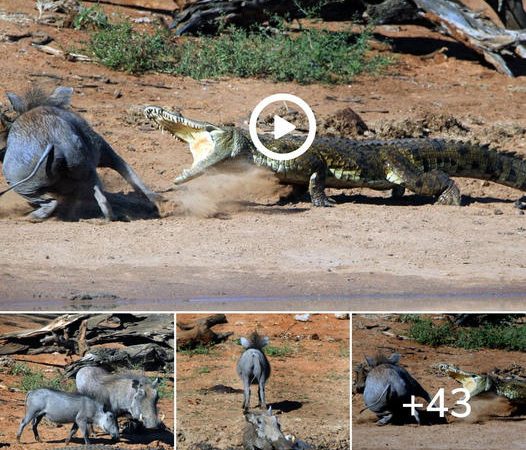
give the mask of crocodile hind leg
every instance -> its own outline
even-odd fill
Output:
[[[388,181],[409,189],[418,195],[433,196],[437,197],[436,203],[444,205],[460,205],[461,199],[460,191],[452,179],[445,172],[438,170],[434,170],[426,172],[413,168],[400,158],[396,160],[388,161],[386,169],[386,177]]]

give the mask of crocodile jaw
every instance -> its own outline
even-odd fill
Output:
[[[456,367],[445,364],[440,364],[439,369],[448,376],[461,383],[463,387],[469,391],[471,397],[475,396],[489,389],[488,382],[488,377],[464,371]]]
[[[188,144],[193,157],[193,162],[192,167],[207,159],[215,150],[214,133],[223,133],[223,130],[209,123],[188,119],[176,112],[171,112],[155,106],[149,106],[144,109],[144,114],[148,120],[153,121],[162,131],[166,130],[176,138]]]

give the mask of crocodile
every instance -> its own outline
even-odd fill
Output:
[[[484,375],[469,372],[462,370],[456,366],[445,363],[437,364],[437,369],[442,373],[452,378],[461,383],[463,387],[469,391],[471,398],[485,392],[495,392],[497,395],[505,397],[514,402],[526,403],[526,378],[514,376],[509,377],[505,377],[491,373]]]
[[[188,144],[193,157],[193,164],[174,179],[176,185],[189,181],[221,162],[236,158],[243,158],[255,165],[271,169],[282,183],[308,189],[313,206],[332,206],[324,191],[326,187],[343,189],[367,187],[377,190],[392,190],[393,196],[401,196],[406,188],[418,195],[433,196],[437,204],[461,205],[461,196],[458,187],[450,177],[466,177],[488,180],[526,192],[526,160],[512,153],[495,151],[487,146],[466,142],[427,138],[383,140],[354,140],[333,136],[319,136],[303,155],[291,160],[282,161],[267,157],[257,150],[246,132],[240,128],[229,126],[218,126],[207,122],[189,119],[177,112],[172,112],[157,106],[147,106],[144,110],[145,117],[159,128]],[[287,153],[297,149],[303,142],[302,137],[290,135],[276,140],[269,135],[263,135],[259,138],[267,148],[277,153]]]

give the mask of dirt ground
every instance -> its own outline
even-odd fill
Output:
[[[20,444],[16,444],[16,434],[21,421],[25,414],[25,401],[26,393],[19,388],[23,374],[13,375],[3,359],[0,369],[0,447],[15,450],[40,449],[64,449],[64,441],[69,432],[70,425],[56,425],[44,419],[38,429],[42,442],[38,444],[34,439],[30,424],[25,428],[22,435]],[[174,429],[174,403],[173,398],[161,398],[158,404],[159,414],[167,428],[163,432],[150,431],[140,434],[122,434],[119,443],[112,443],[110,436],[95,427],[95,434],[91,436],[89,449],[98,450],[115,450],[124,449],[147,450],[167,450],[173,448],[172,444],[167,443]],[[11,357],[17,362],[22,362],[32,369],[44,372],[45,377],[54,378],[67,365],[74,361],[78,357],[55,353],[53,354],[27,355],[15,355]],[[40,328],[42,324],[26,316],[12,315],[0,315],[0,334]],[[79,447],[85,443],[78,431],[67,448]],[[173,389],[173,378],[167,377],[167,387]],[[159,374],[146,372],[146,376],[159,376]]]
[[[508,418],[509,405],[505,402],[471,400],[472,412],[467,419],[456,419],[447,424],[425,426],[409,425],[398,426],[394,425],[376,426],[376,416],[368,411],[360,413],[364,406],[361,394],[354,394],[352,405],[352,440],[353,450],[362,450],[383,448],[404,450],[417,449],[427,449],[432,450],[458,448],[463,450],[494,449],[524,449],[524,416]],[[450,408],[459,397],[451,396],[451,390],[460,387],[459,383],[447,377],[439,377],[433,367],[439,363],[453,364],[464,370],[476,373],[486,373],[496,368],[504,369],[514,363],[526,368],[526,355],[521,352],[490,350],[469,351],[450,347],[433,348],[419,344],[412,340],[402,340],[396,336],[407,336],[408,324],[400,323],[396,315],[353,315],[352,350],[352,366],[364,360],[364,355],[372,356],[379,351],[388,355],[394,352],[401,353],[400,364],[407,369],[427,391],[433,397],[439,388],[445,388],[445,405]],[[489,413],[501,417],[489,420]],[[393,336],[385,335],[390,332]]]
[[[177,432],[176,443],[178,450],[190,449],[194,444],[206,443],[218,449],[240,448],[245,421],[242,412],[242,384],[236,372],[236,365],[243,348],[233,341],[258,329],[258,333],[270,337],[269,347],[277,347],[288,352],[282,356],[271,356],[267,346],[267,352],[272,372],[266,387],[267,402],[277,416],[284,434],[294,436],[319,449],[343,450],[349,447],[349,321],[336,319],[332,314],[313,314],[308,322],[297,322],[292,314],[227,314],[228,323],[212,327],[215,332],[233,332],[232,336],[224,343],[214,346],[210,354],[177,354]],[[177,322],[185,323],[203,315],[177,314]],[[253,409],[257,402],[257,389],[252,386],[251,405]],[[216,385],[226,385],[223,392],[212,389]]]
[[[107,190],[123,194],[110,197],[117,207],[124,202],[131,220],[103,224],[98,218],[69,223],[55,219],[36,224],[23,219],[29,209],[22,199],[12,192],[0,199],[0,308],[4,310],[87,309],[123,309],[192,310],[224,308],[286,310],[305,307],[331,309],[431,309],[521,309],[526,292],[525,218],[512,207],[518,191],[478,180],[459,180],[465,207],[435,206],[408,193],[401,201],[388,198],[389,194],[359,190],[332,192],[337,203],[334,208],[315,209],[305,202],[276,205],[275,186],[248,173],[243,177],[215,175],[193,181],[186,188],[166,195],[179,204],[167,218],[151,218],[141,212],[141,199],[128,193],[128,186],[114,173],[103,173]],[[6,105],[5,91],[21,92],[35,82],[50,90],[60,84],[74,87],[73,107],[87,118],[153,189],[161,191],[171,187],[174,176],[191,163],[191,156],[183,144],[147,125],[140,112],[148,103],[178,109],[191,118],[244,124],[260,99],[280,91],[296,94],[309,103],[319,118],[324,118],[345,107],[352,107],[379,136],[395,136],[412,132],[490,142],[499,148],[526,154],[525,77],[507,78],[481,63],[470,52],[439,34],[417,26],[385,26],[378,29],[378,39],[390,38],[391,50],[381,50],[397,62],[381,77],[360,76],[352,84],[335,86],[282,83],[250,79],[203,81],[165,75],[147,74],[139,77],[115,72],[96,64],[71,62],[36,51],[28,38],[0,42],[0,97]],[[42,31],[56,39],[50,45],[63,49],[79,48],[88,37],[85,32],[39,25],[30,20],[36,16],[33,0],[0,1],[0,29],[6,34]],[[143,17],[150,13],[103,6],[108,11]],[[223,202],[226,197],[247,200],[249,204]]]

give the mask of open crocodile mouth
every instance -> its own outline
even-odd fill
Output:
[[[487,377],[483,375],[480,375],[464,371],[455,366],[450,365],[446,364],[439,364],[438,369],[444,374],[457,381],[462,384],[463,387],[468,390],[472,397],[478,394],[487,390]]]
[[[214,152],[215,144],[212,136],[212,132],[221,130],[213,125],[206,122],[196,121],[187,118],[176,112],[171,112],[156,106],[149,106],[144,109],[144,114],[146,118],[156,124],[162,131],[166,130],[177,139],[182,141],[188,143],[193,157],[193,166],[209,157]]]

